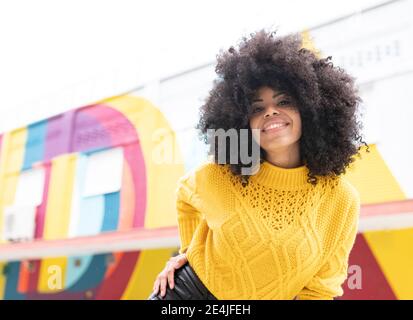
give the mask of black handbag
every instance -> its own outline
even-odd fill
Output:
[[[162,298],[160,292],[160,288],[157,294],[152,293],[147,300],[217,300],[217,298],[213,296],[201,281],[192,268],[188,262],[180,268],[175,270],[174,277],[174,288],[171,290],[167,284],[165,294]]]

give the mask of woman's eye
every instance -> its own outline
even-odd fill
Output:
[[[262,109],[262,107],[257,107],[253,108],[253,113],[260,112]]]
[[[282,100],[282,102],[281,100],[279,104],[286,105],[290,104],[290,101],[288,100]]]

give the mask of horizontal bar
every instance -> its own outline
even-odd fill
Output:
[[[13,261],[42,259],[48,257],[77,256],[114,252],[137,251],[147,249],[153,249],[179,247],[180,245],[179,235],[177,227],[164,227],[166,228],[148,229],[136,229],[128,231],[124,231],[108,232],[92,236],[78,237],[54,240],[37,240],[25,242],[13,243],[4,244],[0,245],[0,261]]]
[[[0,244],[0,261],[10,261],[33,260],[51,257],[78,256],[99,254],[103,253],[136,251],[148,249],[156,249],[178,247],[180,246],[179,232],[177,226],[149,229],[143,228],[126,231],[107,232],[92,236],[77,237],[53,240],[36,240],[23,242]],[[400,229],[413,227],[413,199],[406,200],[362,205],[360,215],[359,232]]]
[[[407,200],[390,201],[386,202],[369,204],[365,204],[361,205],[361,211],[360,213],[361,217],[374,216],[389,215],[396,214],[413,212],[413,199],[405,199]]]

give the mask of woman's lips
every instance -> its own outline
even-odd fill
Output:
[[[290,125],[288,124],[275,128],[271,128],[264,130],[262,131],[267,134],[271,133],[275,133],[281,131],[285,129]]]

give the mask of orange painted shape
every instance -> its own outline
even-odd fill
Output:
[[[125,160],[123,170],[122,185],[120,197],[121,197],[120,206],[118,229],[120,231],[130,230],[133,226],[134,213],[135,201],[135,193],[133,179],[129,165]]]
[[[18,292],[23,294],[28,292],[29,288],[30,271],[29,270],[29,261],[22,261],[20,264],[20,269],[18,282],[18,286],[17,290]]]
[[[106,279],[110,278],[119,265],[120,262],[124,254],[123,252],[112,253],[114,261],[110,263],[108,267],[105,275],[105,279]]]

